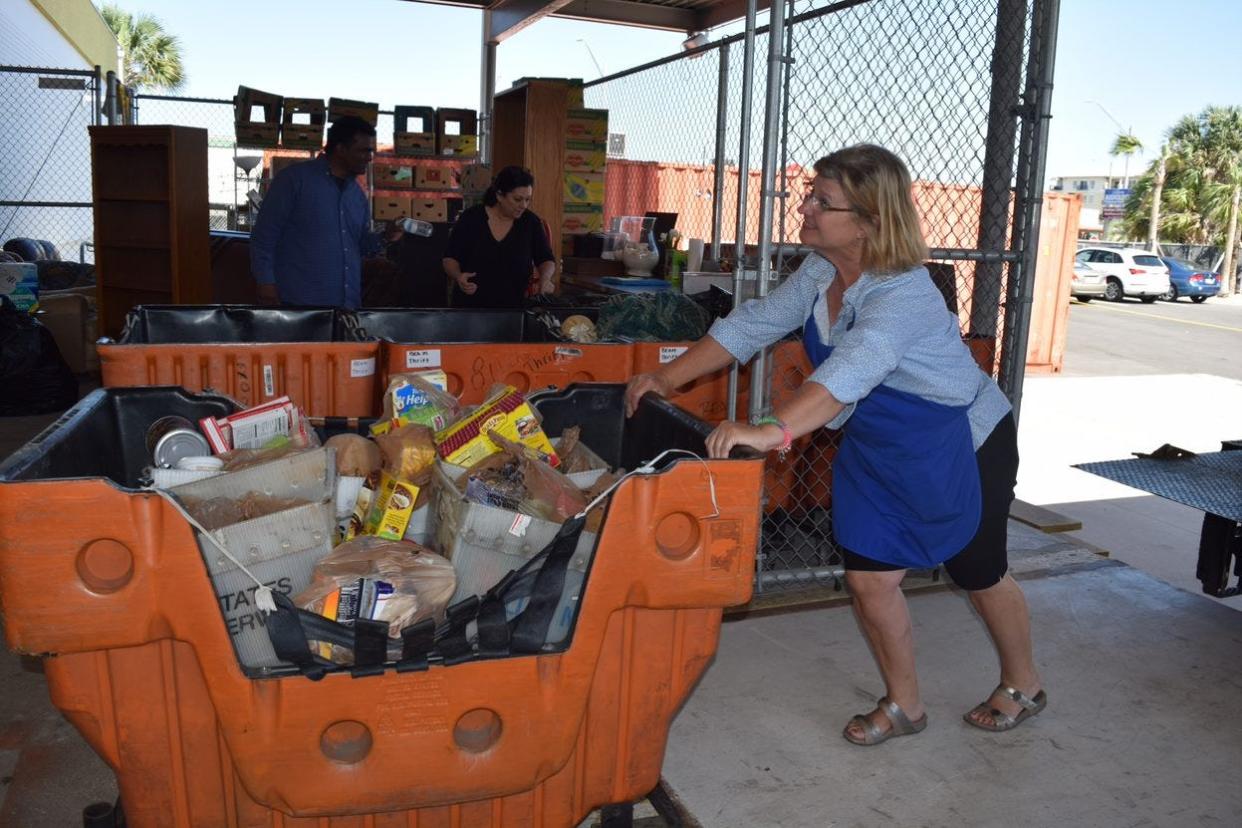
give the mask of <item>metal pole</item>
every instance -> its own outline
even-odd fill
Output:
[[[725,144],[727,137],[729,45],[726,43],[719,48],[719,78],[718,82],[713,204],[711,247],[711,257],[713,261],[719,261],[721,250],[724,201],[725,155]]]
[[[756,270],[756,297],[766,297],[771,272],[773,208],[779,195],[775,187],[781,120],[781,90],[784,73],[784,12],[785,0],[773,0],[770,7],[769,39],[764,136],[761,177],[762,184],[758,241],[758,258]],[[751,383],[748,415],[753,419],[765,412],[767,396],[767,348],[751,362]]]
[[[1038,80],[1034,90],[1035,123],[1032,129],[1033,161],[1027,183],[1032,196],[1029,200],[1025,220],[1030,226],[1017,279],[1011,279],[1011,292],[1017,299],[1008,306],[1006,328],[1011,330],[1009,354],[1002,354],[1002,368],[1008,371],[1007,393],[1012,403],[1015,420],[1019,417],[1033,298],[1033,288],[1040,222],[1043,201],[1042,194],[1047,152],[1047,129],[1051,119],[1051,98],[1059,18],[1059,0],[1036,0],[1033,37],[1039,40]]]
[[[978,248],[982,250],[996,250],[1005,248],[1010,222],[1010,192],[1013,170],[1016,127],[1015,109],[1019,102],[1027,0],[997,0],[996,36],[991,61],[992,73],[982,186]],[[995,337],[1000,299],[1001,266],[985,264],[977,269],[972,290],[970,330],[971,335]]]
[[[490,38],[491,20],[492,12],[486,9],[483,14],[482,31],[480,108],[479,139],[479,158],[482,163],[490,165],[493,155],[493,129],[492,124],[496,77],[496,55],[498,43]]]
[[[752,104],[757,0],[747,0],[744,46],[742,92],[740,126],[740,144],[738,162],[738,194],[733,291],[734,308],[740,304],[745,264],[745,250],[749,169],[749,152]],[[736,361],[731,368],[728,384],[727,409],[728,420],[735,419],[739,369]]]
[[[112,71],[106,72],[106,92],[105,103],[107,119],[109,125],[116,125],[118,119],[117,102],[117,79],[116,74]]]
[[[93,103],[92,116],[92,125],[100,125],[102,122],[102,99],[101,94],[102,74],[101,67],[97,65],[94,68],[94,75],[92,81],[92,99]]]
[[[794,23],[789,19],[785,20],[785,54],[787,58],[783,70],[783,102],[781,120],[781,134],[780,147],[781,151],[780,168],[782,199],[779,218],[779,241],[776,252],[777,268],[777,279],[782,275],[787,255],[787,231],[786,224],[788,216],[788,149],[789,115],[793,58],[793,41]],[[789,0],[791,12],[794,8],[793,0]]]

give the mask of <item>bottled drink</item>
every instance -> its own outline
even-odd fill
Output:
[[[430,237],[433,233],[433,225],[425,221],[408,218],[401,218],[398,223],[403,231],[409,234],[426,237]]]

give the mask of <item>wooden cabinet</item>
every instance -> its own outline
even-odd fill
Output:
[[[90,127],[99,325],[101,335],[119,337],[128,311],[138,304],[203,304],[211,302],[206,129],[170,126],[104,126]]]
[[[492,143],[492,165],[494,173],[509,165],[524,166],[531,171],[535,180],[532,209],[551,229],[553,251],[559,251],[564,198],[565,139],[571,87],[567,82],[531,80],[515,86],[495,96],[493,106]]]

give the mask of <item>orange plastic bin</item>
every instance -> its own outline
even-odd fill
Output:
[[[353,314],[363,335],[383,340],[381,355],[384,368],[383,383],[393,374],[440,367],[448,374],[449,390],[467,405],[482,403],[495,383],[510,385],[524,392],[550,387],[563,388],[575,382],[624,382],[631,376],[633,363],[632,347],[626,343],[600,343],[582,344],[554,339],[546,326],[530,313],[520,310],[486,309],[362,309]]]
[[[749,600],[758,534],[761,458],[669,462],[652,475],[627,479],[614,494],[599,536],[571,639],[558,651],[485,660],[359,677],[334,672],[317,682],[278,670],[256,678],[239,666],[192,530],[165,499],[134,487],[144,456],[144,430],[158,415],[202,416],[230,411],[228,401],[165,387],[94,391],[38,438],[0,465],[0,594],[7,645],[22,653],[43,655],[52,700],[117,774],[128,825],[148,826],[575,826],[596,806],[635,800],[657,785],[670,721],[715,653],[723,607]],[[661,400],[647,398],[630,421],[620,411],[623,387],[609,385],[603,399],[596,388],[574,417],[606,437],[591,443],[607,460],[630,467],[670,446],[702,451],[708,428]],[[540,402],[550,432],[570,421]],[[714,479],[718,512],[707,493],[709,474]],[[581,385],[550,399],[573,400]]]
[[[120,341],[98,345],[102,380],[104,387],[175,385],[194,391],[215,390],[251,407],[286,394],[310,416],[373,417],[377,412],[379,342],[358,340],[351,327],[343,322],[343,312],[330,309],[301,310],[217,305],[213,306],[140,306],[132,311]]]

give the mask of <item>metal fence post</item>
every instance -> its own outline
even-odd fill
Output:
[[[1009,295],[1006,305],[1005,340],[1001,355],[1001,383],[1011,401],[1015,420],[1019,419],[1033,301],[1033,287],[1043,200],[1042,196],[1047,154],[1047,131],[1051,118],[1051,105],[1059,14],[1059,0],[1036,0],[1032,38],[1032,58],[1034,77],[1028,77],[1030,134],[1024,158],[1029,160],[1029,172],[1022,183],[1025,196],[1020,214],[1015,216],[1022,244],[1018,278],[1011,277]]]
[[[491,11],[485,9],[482,18],[481,76],[479,132],[479,158],[481,163],[490,165],[493,154],[492,141],[493,130],[492,125],[496,77],[497,42],[491,38]]]
[[[719,47],[719,71],[717,95],[717,113],[714,164],[713,209],[711,241],[711,258],[715,261],[719,260],[721,251],[724,199],[728,103],[729,47],[727,42]]]
[[[93,125],[100,125],[102,122],[102,106],[101,93],[102,71],[100,65],[94,66],[94,74],[91,81],[92,89],[92,117],[91,121]]]
[[[106,75],[106,92],[105,103],[108,125],[116,125],[118,120],[117,97],[117,78],[114,72],[108,71]]]
[[[734,308],[740,303],[746,259],[745,252],[746,243],[749,172],[749,154],[752,110],[753,106],[753,83],[757,5],[757,0],[747,0],[743,64],[743,77],[741,101],[738,195],[733,290]],[[735,361],[730,370],[727,389],[727,417],[731,420],[737,417],[736,407],[739,373],[739,367]]]
[[[779,147],[782,97],[781,92],[785,63],[784,12],[785,0],[773,0],[770,7],[768,42],[768,61],[765,106],[764,139],[761,174],[761,191],[756,272],[756,296],[766,297],[771,268],[773,207],[778,197],[775,187],[777,159]],[[767,394],[766,348],[751,363],[751,382],[748,414],[752,419],[759,416],[766,410]]]
[[[1022,72],[1023,42],[1026,14],[1026,0],[997,0],[996,32],[992,58],[992,70],[977,249],[986,252],[1004,250],[1009,229],[1010,190],[1013,173],[1016,115]],[[1000,287],[1004,263],[985,261],[978,266],[972,292],[970,334],[995,337],[999,315]]]

